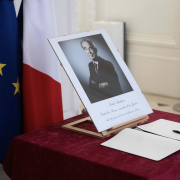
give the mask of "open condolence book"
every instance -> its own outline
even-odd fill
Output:
[[[170,121],[161,119],[154,122],[144,125],[138,126],[138,128],[136,129],[131,129],[127,128],[123,130],[115,136],[109,140],[101,144],[101,145],[105,146],[122,151],[139,156],[153,160],[158,161],[170,155],[179,150],[180,150],[180,135],[173,132],[172,130],[175,130],[180,129],[180,123]],[[136,130],[139,129],[140,131]]]

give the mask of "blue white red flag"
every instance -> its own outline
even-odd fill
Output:
[[[48,41],[48,38],[57,37],[57,32],[56,21],[55,17],[54,0],[23,0],[18,18],[20,27],[20,32],[22,33],[23,55],[23,108],[24,116],[23,120],[24,122],[24,131],[27,132],[38,129],[45,126],[50,125],[59,121],[63,120],[63,111],[62,104],[61,87],[60,64]]]

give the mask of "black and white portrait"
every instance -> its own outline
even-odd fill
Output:
[[[58,42],[72,68],[81,84],[89,99],[91,103],[99,102],[100,101],[113,97],[129,92],[133,90],[131,86],[113,55],[103,37],[101,34],[96,35],[64,41]]]
[[[140,89],[134,78],[125,63],[111,39],[105,29],[100,29],[91,31],[68,35],[49,39],[49,41],[59,60],[67,74],[72,84],[79,96],[82,102],[86,108],[90,117],[97,128],[98,132],[101,132],[117,125],[148,114],[152,112],[152,111]]]

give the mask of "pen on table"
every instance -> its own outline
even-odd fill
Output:
[[[178,134],[180,134],[180,131],[176,130],[174,130],[172,131]]]

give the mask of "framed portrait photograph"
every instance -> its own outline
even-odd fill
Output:
[[[88,112],[98,131],[101,132],[114,126],[153,112],[150,107],[124,61],[107,33],[105,29],[100,29],[76,34],[53,38],[49,39],[49,41],[58,58],[62,64],[70,80]]]

